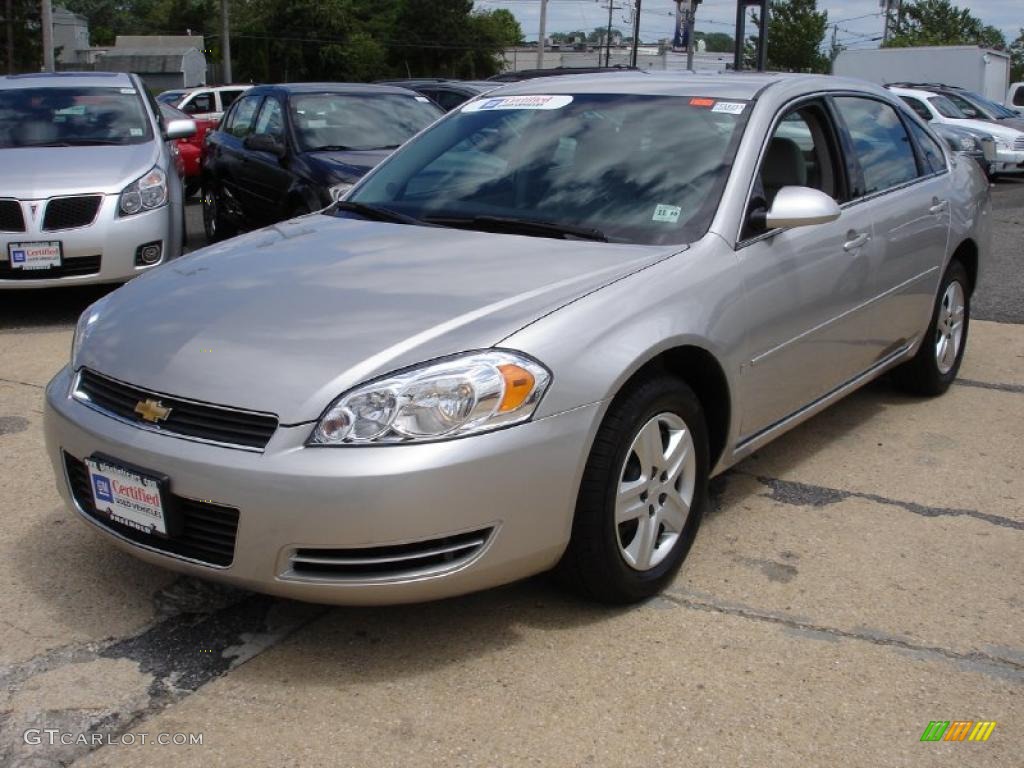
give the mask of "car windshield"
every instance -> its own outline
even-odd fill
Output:
[[[0,90],[0,148],[18,148],[38,146],[122,145],[143,143],[153,138],[150,123],[141,98],[134,87],[115,88],[103,87],[54,88],[24,88]]]
[[[546,226],[522,229],[520,233],[554,237],[558,226],[601,235],[590,239],[655,244],[691,242],[705,233],[715,212],[745,124],[748,102],[685,97],[588,94],[584,95],[512,96],[479,99],[451,114],[383,164],[349,198],[355,203],[381,207],[428,222],[496,231],[516,231],[495,226],[515,222]]]
[[[441,116],[442,112],[425,98],[409,95],[373,93],[361,94],[328,94],[293,95],[290,100],[290,108],[297,141],[302,151],[394,149]]]
[[[928,100],[939,113],[943,117],[954,119],[966,119],[966,115],[952,102],[946,97],[938,95],[928,97]]]
[[[967,92],[967,95],[982,107],[985,112],[989,113],[997,119],[1001,119],[1017,117],[1017,114],[1003,106],[975,92]]]

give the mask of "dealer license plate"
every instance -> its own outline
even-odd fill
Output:
[[[37,270],[44,270],[60,266],[62,262],[62,247],[60,241],[43,242],[8,243],[8,259],[12,269]]]
[[[85,459],[90,478],[90,484],[96,509],[105,514],[113,521],[145,533],[167,536],[167,526],[161,490],[161,480],[145,475],[100,458],[91,457]]]

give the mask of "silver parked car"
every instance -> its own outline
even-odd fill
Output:
[[[956,377],[967,339],[971,296],[989,247],[989,187],[976,163],[956,158],[895,96],[860,81],[797,75],[664,75],[626,73],[529,81],[469,102],[409,142],[332,207],[204,250],[132,282],[88,308],[77,326],[71,362],[47,386],[45,432],[60,491],[76,514],[119,546],[153,563],[275,594],[324,603],[384,603],[433,599],[497,585],[553,568],[589,596],[614,603],[643,599],[668,584],[690,549],[707,505],[707,479],[885,371],[920,395],[940,395]]]
[[[184,237],[182,185],[175,166],[171,141],[193,135],[196,127],[191,119],[165,123],[137,75],[93,73],[47,73],[0,77],[0,237],[0,289],[124,281],[181,253]]]

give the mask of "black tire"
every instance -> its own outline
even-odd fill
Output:
[[[615,401],[600,426],[587,462],[578,497],[570,543],[555,573],[563,583],[590,599],[611,604],[627,604],[643,600],[657,594],[672,580],[690,550],[707,504],[709,454],[706,423],[701,405],[692,391],[684,382],[668,374],[659,374],[633,386]],[[693,496],[688,516],[674,543],[659,563],[648,570],[638,570],[628,564],[620,547],[623,523],[615,523],[615,499],[627,462],[636,459],[630,447],[641,429],[655,417],[666,413],[678,416],[689,430],[694,449]]]
[[[226,219],[218,189],[213,183],[204,183],[202,190],[202,206],[204,230],[207,242],[211,244],[227,239],[237,234],[237,228]]]
[[[184,192],[186,199],[193,197],[200,189],[201,187],[200,181],[193,179],[185,181]]]
[[[941,280],[931,319],[923,337],[920,348],[912,359],[893,370],[893,379],[900,388],[913,395],[932,397],[945,393],[957,376],[967,346],[970,317],[971,288],[969,276],[963,264],[954,257]],[[951,367],[944,371],[940,368],[936,348],[940,334],[945,329],[940,327],[946,313],[948,292],[954,283],[959,284],[963,297],[962,331],[959,344]]]

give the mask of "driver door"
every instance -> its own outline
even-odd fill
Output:
[[[811,99],[784,109],[762,151],[759,169],[752,187],[748,211],[768,207],[783,186],[807,186],[827,193],[843,207],[837,221],[785,230],[759,231],[746,224],[737,251],[745,284],[748,345],[741,380],[744,408],[741,418],[741,442],[757,436],[870,368],[878,353],[872,340],[874,325],[869,306],[872,284],[871,275],[876,256],[872,220],[863,207],[849,207],[850,176],[830,110],[822,99]]]

